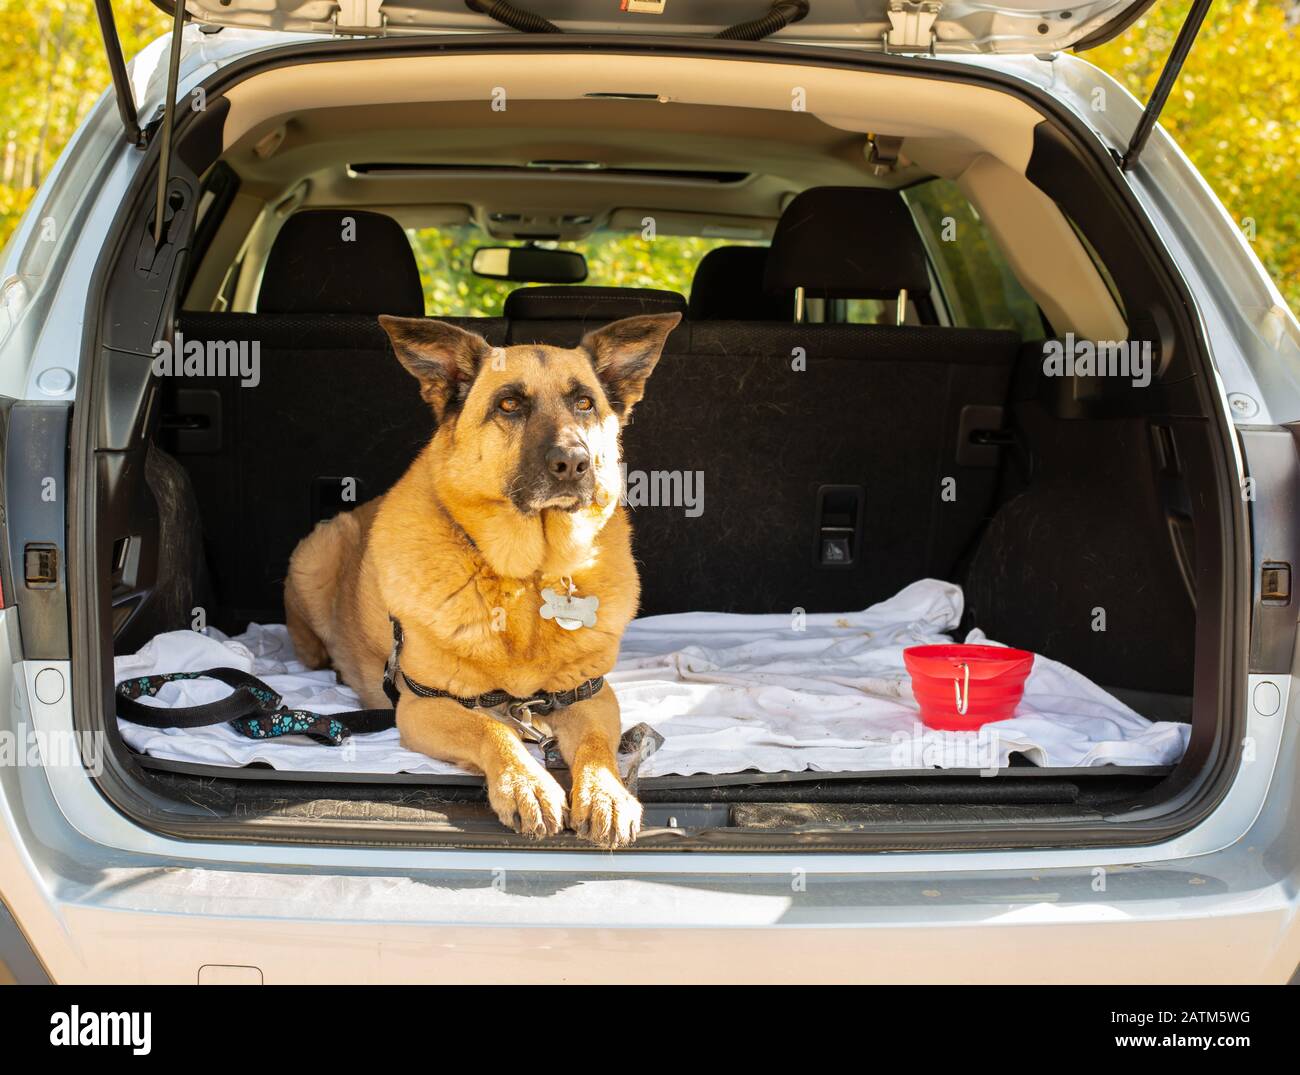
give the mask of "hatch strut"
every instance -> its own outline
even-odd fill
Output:
[[[161,138],[154,238],[156,247],[161,245],[164,225],[164,215],[169,177],[175,109],[183,26],[186,13],[185,0],[174,0],[174,20],[171,39],[166,93],[161,131]]]
[[[138,121],[137,112],[111,5],[111,0],[95,0],[95,4],[120,115],[126,137],[130,144],[141,148],[147,143]]]
[[[1135,130],[1121,162],[1121,169],[1127,171],[1133,167],[1141,153],[1169,96],[1213,0],[1195,0],[1173,46]]]
[[[95,4],[120,115],[127,141],[134,146],[144,149],[149,139],[140,124],[110,0],[95,0]],[[186,13],[184,0],[174,0],[174,23],[170,45],[167,87],[162,124],[159,169],[154,228],[155,246],[162,244],[167,187],[170,175],[170,163],[183,24]]]

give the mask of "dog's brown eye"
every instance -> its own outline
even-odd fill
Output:
[[[498,404],[499,410],[506,413],[513,413],[518,411],[521,404],[518,397],[508,396],[500,400]]]
[[[575,405],[577,410],[586,412],[592,410],[594,407],[594,401],[589,397],[579,397]]]

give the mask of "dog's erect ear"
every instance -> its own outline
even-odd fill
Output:
[[[396,355],[403,365],[420,383],[421,396],[431,405],[440,421],[449,408],[455,408],[464,399],[483,359],[491,350],[491,345],[482,337],[441,321],[380,315],[379,322],[391,339]]]
[[[667,337],[682,319],[680,313],[635,316],[614,322],[585,336],[580,346],[591,355],[594,367],[612,407],[622,420],[626,421],[631,409],[643,396],[645,383],[659,359]]]

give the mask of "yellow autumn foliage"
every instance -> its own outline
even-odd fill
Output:
[[[1170,132],[1238,222],[1293,309],[1300,309],[1300,26],[1300,4],[1290,0],[1223,0],[1213,5],[1160,120]],[[1147,99],[1189,7],[1188,0],[1158,3],[1121,37],[1083,55],[1112,74],[1142,101]]]

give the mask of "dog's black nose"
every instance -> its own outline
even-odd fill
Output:
[[[590,466],[590,456],[586,449],[580,446],[564,446],[556,445],[549,449],[545,457],[547,468],[551,476],[557,480],[564,481],[576,480],[586,474]]]

